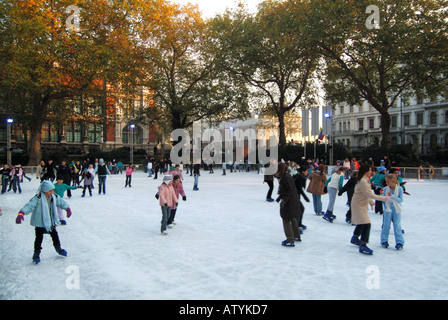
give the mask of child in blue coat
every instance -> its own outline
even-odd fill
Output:
[[[389,196],[392,201],[383,203],[384,208],[383,223],[381,235],[381,243],[384,248],[387,248],[389,245],[388,241],[390,226],[393,222],[393,227],[396,243],[395,249],[399,250],[403,249],[404,241],[401,225],[401,216],[403,197],[403,189],[400,185],[395,175],[390,174],[385,177],[385,181],[387,185],[383,190],[385,196]]]
[[[36,195],[20,210],[15,223],[20,224],[24,219],[24,215],[31,214],[30,224],[35,227],[35,239],[33,260],[36,264],[40,262],[40,255],[43,236],[46,233],[50,234],[55,249],[58,254],[65,256],[67,256],[66,250],[62,249],[56,229],[56,226],[60,224],[60,221],[57,212],[57,207],[67,211],[67,218],[69,218],[72,213],[69,205],[60,197],[54,193],[55,185],[46,179],[41,184]]]

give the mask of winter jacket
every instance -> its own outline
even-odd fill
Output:
[[[379,173],[375,175],[369,180],[373,185],[373,187],[378,187],[382,188],[384,187],[384,183],[385,175],[383,173]]]
[[[399,186],[395,187],[394,191],[391,190],[390,187],[386,186],[383,190],[385,196],[388,196],[388,193],[391,193],[391,197],[390,195],[391,201],[389,202],[383,202],[383,206],[384,212],[394,212],[398,213],[402,211],[401,204],[403,201],[403,188]]]
[[[182,195],[182,197],[186,197],[186,194],[185,194],[182,182],[181,182],[176,186],[173,185],[174,191],[175,191],[176,199],[178,199],[179,195]]]
[[[135,172],[135,168],[131,168],[129,165],[126,169],[126,175],[128,176],[132,175],[133,172]]]
[[[70,186],[64,183],[59,184],[57,183],[54,184],[55,188],[54,191],[59,197],[63,198],[64,194],[66,190],[75,190],[78,188],[75,186]]]
[[[45,228],[49,233],[53,227],[60,224],[57,212],[56,207],[61,209],[66,210],[70,207],[68,203],[64,201],[61,197],[53,193],[51,196],[51,206],[43,206],[41,201],[47,201],[45,194],[42,192],[32,198],[20,211],[26,215],[31,214],[30,224],[35,227]],[[46,210],[42,209],[46,207]]]
[[[303,173],[298,173],[294,178],[294,182],[299,195],[299,199],[300,201],[300,196],[304,196],[303,197],[306,201],[310,201],[309,200],[307,196],[304,191],[306,187],[307,178],[306,177]]]
[[[347,198],[349,203],[351,203],[354,192],[355,187],[357,182],[356,178],[351,178],[340,190],[338,194],[338,195],[342,195],[345,192],[347,192]]]
[[[368,177],[364,177],[356,184],[354,194],[352,198],[351,204],[352,220],[352,224],[357,225],[366,224],[370,223],[368,212],[368,208],[369,204],[373,205],[375,200],[382,201],[386,201],[384,196],[375,195],[371,189],[370,183]]]
[[[176,209],[176,205],[178,201],[175,192],[174,188],[172,184],[167,184],[163,183],[158,187],[158,191],[157,193],[159,196],[159,205],[162,206],[167,205],[172,209]]]
[[[87,186],[92,185],[93,180],[93,176],[91,172],[87,171],[88,172],[83,174],[81,179],[79,183],[81,184],[82,181],[84,181],[84,186]]]
[[[326,186],[329,187],[333,188],[337,190],[341,190],[343,186],[344,177],[343,174],[339,174],[335,173],[326,181]]]
[[[293,179],[289,173],[285,173],[285,174],[279,181],[278,193],[280,201],[280,215],[283,219],[287,219],[296,218],[299,216],[301,208],[298,193],[294,183]]]
[[[327,178],[325,172],[315,171],[314,172],[310,174],[309,178],[310,182],[307,189],[307,192],[312,193],[310,194],[320,195],[324,194],[324,189],[325,183]]]

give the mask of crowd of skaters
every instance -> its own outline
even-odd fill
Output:
[[[403,249],[404,243],[403,230],[401,226],[401,214],[403,198],[403,194],[409,195],[405,188],[399,167],[394,167],[395,163],[385,156],[376,168],[371,158],[364,161],[354,158],[350,160],[338,161],[329,173],[324,161],[303,159],[300,163],[282,161],[278,165],[278,171],[273,175],[265,174],[264,180],[269,186],[266,201],[271,202],[276,201],[280,203],[280,214],[287,239],[281,243],[285,246],[294,247],[296,241],[301,241],[301,235],[307,227],[301,222],[305,208],[300,199],[311,202],[306,193],[311,194],[314,212],[325,220],[331,223],[337,218],[334,212],[334,205],[337,197],[347,192],[347,204],[349,208],[346,214],[346,223],[356,226],[350,242],[358,246],[361,253],[370,255],[374,252],[367,246],[369,242],[371,223],[368,213],[369,205],[379,214],[383,215],[383,222],[381,236],[381,245],[385,248],[389,247],[388,238],[390,228],[392,224],[396,243],[395,248],[399,250]],[[274,186],[274,178],[279,179],[278,196],[276,200],[272,198]],[[325,212],[322,207],[322,196],[328,194],[328,204]]]

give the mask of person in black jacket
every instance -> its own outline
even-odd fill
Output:
[[[345,192],[347,192],[347,197],[349,208],[349,209],[346,214],[346,221],[349,225],[351,222],[351,202],[354,192],[355,186],[357,182],[357,175],[358,171],[353,171],[353,172],[350,179],[349,180],[342,188],[338,193],[338,196],[340,196]]]
[[[278,197],[276,201],[280,203],[280,215],[283,221],[283,227],[287,239],[282,242],[283,246],[295,247],[295,241],[301,241],[297,218],[299,215],[300,203],[298,193],[293,180],[288,170],[288,166],[284,163],[279,163],[275,177],[279,179]]]
[[[298,174],[294,176],[294,181],[299,197],[299,206],[300,204],[298,222],[299,229],[305,230],[307,228],[306,226],[302,224],[302,220],[305,208],[301,201],[300,202],[300,198],[302,195],[306,202],[310,202],[310,201],[305,192],[306,185],[307,179],[306,174],[308,170],[308,166],[306,165],[300,165]]]
[[[55,178],[56,178],[55,173],[56,168],[53,162],[54,161],[50,159],[49,161],[48,159],[46,166],[45,164],[46,169],[45,171],[46,173],[44,179],[45,180],[49,180],[52,182],[54,182]]]
[[[71,168],[67,165],[65,161],[62,161],[60,165],[58,166],[57,171],[57,175],[58,179],[61,178],[62,178],[64,184],[71,186],[72,177]],[[71,192],[69,188],[67,191],[67,194],[68,198],[71,198]]]

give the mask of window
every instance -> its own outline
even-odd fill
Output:
[[[57,142],[59,141],[58,137],[59,137],[58,133],[57,126],[48,123],[44,123],[43,125],[42,132],[42,141],[45,142]]]
[[[405,114],[403,117],[404,122],[404,126],[409,126],[410,124],[410,116],[409,114]]]
[[[391,119],[391,128],[397,128],[397,116],[392,116]]]
[[[82,142],[82,128],[80,124],[74,123],[70,123],[66,128],[66,141],[69,142]]]
[[[437,145],[437,136],[436,134],[432,134],[430,137],[430,148],[435,148]]]
[[[423,125],[423,121],[424,117],[423,118],[423,113],[417,113],[416,116],[416,124],[419,125]]]
[[[437,114],[434,110],[432,113],[431,111],[430,118],[430,125],[436,125],[438,121],[437,116]]]
[[[372,118],[369,118],[369,129],[374,129],[375,125],[375,121],[374,120],[376,119]]]
[[[445,114],[445,123],[448,123],[448,111],[446,111]]]
[[[102,141],[103,126],[99,124],[89,124],[89,142],[92,143],[101,143]]]
[[[364,119],[358,119],[358,130],[362,131],[363,129],[364,131]]]

